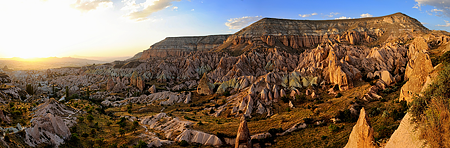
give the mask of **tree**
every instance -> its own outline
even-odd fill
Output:
[[[125,134],[125,130],[121,128],[120,130],[119,128],[119,133],[121,136],[121,137]]]
[[[87,117],[87,121],[88,119],[90,123],[93,119],[94,121],[94,117],[92,115],[88,115]]]
[[[80,122],[83,122],[84,121],[84,117],[79,117],[81,118],[78,118]]]
[[[147,148],[147,143],[143,142],[145,141],[139,140],[137,145],[134,145],[133,148]]]
[[[65,93],[67,99],[69,96],[69,89],[67,85],[65,88]]]
[[[87,87],[86,95],[86,99],[89,99],[90,93],[89,87]]]
[[[31,95],[34,95],[34,90],[31,84],[27,84],[26,87],[26,92]]]
[[[134,133],[139,125],[138,121],[134,121],[132,126],[133,132]]]

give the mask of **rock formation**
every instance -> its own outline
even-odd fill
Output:
[[[235,148],[252,148],[253,146],[252,144],[249,130],[247,126],[247,122],[245,118],[246,117],[242,117],[241,119],[241,123],[240,123],[237,135],[235,144]]]
[[[405,76],[404,76],[406,80],[409,80],[402,86],[401,90],[399,100],[405,100],[409,103],[412,102],[411,98],[415,95],[419,93],[420,93],[428,75],[433,69],[433,68],[430,57],[427,53],[425,53],[419,49],[416,49],[419,51],[415,51],[408,63],[406,67]]]
[[[402,119],[400,124],[395,132],[394,132],[389,140],[386,145],[385,148],[407,148],[418,147],[416,148],[423,147],[427,147],[426,143],[425,145],[425,140],[420,140],[419,134],[420,136],[420,134],[416,127],[417,125],[411,121],[411,115],[412,114],[408,113]]]
[[[181,37],[168,37],[161,41],[153,45],[148,49],[143,52],[140,59],[147,59],[153,57],[182,56],[186,55],[193,51],[208,51],[222,44],[226,40],[229,35],[211,35],[209,36],[203,36]]]
[[[64,142],[64,140],[68,139],[71,134],[69,128],[75,124],[76,124],[76,117],[73,117],[78,111],[62,104],[61,104],[52,98],[35,108],[33,119],[31,121],[31,127],[25,128],[25,143],[33,147],[38,145],[42,143],[45,143],[53,145],[58,146]]]
[[[156,87],[157,86],[153,85],[149,88],[148,92],[149,90],[149,93],[153,93],[151,94],[156,93],[157,89],[156,91]]]
[[[345,147],[346,148],[375,148],[373,134],[374,132],[368,120],[367,121],[367,116],[363,107],[360,112],[359,118],[350,135],[348,142]]]
[[[210,95],[213,94],[214,84],[210,83],[208,78],[206,74],[207,73],[205,73],[200,80],[197,88],[197,93],[200,94]]]

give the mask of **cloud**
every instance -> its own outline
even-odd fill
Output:
[[[439,24],[435,26],[442,27],[450,27],[450,25],[449,21],[445,20],[444,20],[446,24],[445,25],[441,25]]]
[[[369,17],[373,17],[374,16],[368,13],[364,14],[359,15],[361,16],[361,18]]]
[[[421,7],[426,5],[434,7],[434,9],[428,11],[428,10],[425,12],[429,13],[433,13],[437,16],[443,16],[450,17],[450,2],[447,0],[415,0],[416,4],[413,8],[417,8],[417,9],[421,10]]]
[[[172,6],[172,2],[176,1],[178,2],[182,0],[160,0],[156,1],[148,0],[142,3],[136,4],[135,0],[125,0],[121,1],[126,5],[122,8],[122,10],[126,10],[131,11],[131,12],[124,16],[127,18],[131,20],[137,21],[141,21],[149,19],[147,17],[151,15],[153,13],[168,8]],[[173,11],[173,6],[172,9]]]
[[[72,7],[83,12],[88,12],[92,10],[95,10],[101,8],[108,8],[113,6],[113,2],[110,0],[77,0],[75,3],[71,4]]]
[[[173,6],[171,9],[171,10],[175,10],[175,11],[179,8],[177,6]]]
[[[191,11],[195,11],[195,9],[191,9]]]
[[[309,17],[314,16],[319,14],[317,13],[313,12],[315,13],[307,14],[302,14],[304,15],[300,14],[299,15],[299,16],[304,18],[305,17]]]
[[[330,18],[341,13],[336,12],[332,12],[328,15],[324,15],[327,17],[331,17]]]
[[[351,19],[353,18],[349,17],[342,16],[338,18],[335,18],[336,20],[341,19]]]
[[[260,19],[261,19],[261,16],[257,16],[253,17],[249,16],[243,16],[245,17],[237,18],[232,18],[228,20],[229,21],[224,24],[230,28],[228,29],[239,29],[244,27],[251,23]]]

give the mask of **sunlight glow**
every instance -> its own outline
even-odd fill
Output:
[[[101,27],[104,23],[95,18],[95,11],[84,12],[74,9],[71,5],[77,0],[15,0],[13,1],[4,1],[0,2],[0,18],[2,18],[2,22],[0,25],[0,40],[3,42],[0,45],[0,57],[15,57],[28,58],[41,57],[62,56],[71,50],[71,46],[92,39],[89,35],[100,33],[96,28]]]

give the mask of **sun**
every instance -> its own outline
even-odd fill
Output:
[[[72,8],[71,5],[75,0],[62,1],[60,0],[48,0],[44,1],[34,0],[14,0],[16,1],[0,2],[0,18],[2,18],[0,29],[0,41],[3,41],[0,45],[0,58],[9,57],[32,58],[61,56],[68,56],[78,49],[83,48],[82,44],[92,40],[92,36],[96,36],[101,33],[97,30],[98,26],[106,26],[103,24],[99,24],[98,18],[95,13],[84,13]],[[73,47],[78,45],[78,48]]]

